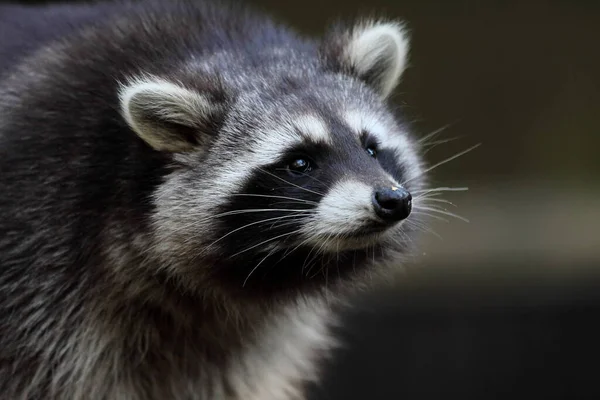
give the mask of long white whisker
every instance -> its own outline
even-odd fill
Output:
[[[404,185],[409,182],[413,180],[418,178],[434,169],[451,161],[463,155],[464,155],[482,145],[479,143],[475,145],[452,156],[447,158],[442,161],[437,163],[421,172],[421,173],[401,183]]]
[[[432,150],[438,146],[442,144],[448,143],[455,140],[460,139],[457,137],[453,138],[451,138],[444,140],[437,141],[430,144],[428,144],[428,147],[422,151],[422,155],[424,156]]]
[[[290,225],[296,224],[301,221],[307,218],[310,214],[306,214],[308,215],[302,215],[296,220],[288,221],[281,223],[277,223],[277,221],[276,221],[268,228],[270,229],[279,228]]]
[[[441,210],[437,208],[429,207],[417,207],[416,206],[415,211],[421,211],[419,210],[435,212],[444,215],[450,216],[461,220],[468,223],[470,222],[468,219],[454,213],[445,210]]]
[[[292,200],[301,203],[305,203],[313,205],[318,205],[318,203],[316,202],[307,200],[284,196],[272,195],[250,194],[232,194],[231,196],[253,197],[274,198],[279,199],[283,199]]]
[[[416,200],[426,200],[428,199],[437,197],[445,193],[440,191],[441,192],[439,192],[427,193],[419,195],[413,196],[413,199]]]
[[[429,139],[432,138],[436,136],[450,127],[456,124],[459,121],[456,121],[445,125],[422,137],[417,140],[417,143],[422,144]]]
[[[320,196],[324,196],[324,194],[314,191],[311,190],[295,184],[286,180],[282,178],[263,169],[259,168],[261,171],[275,178],[293,186],[300,189]]]
[[[283,200],[281,201],[276,201],[269,204],[273,207],[278,206],[282,206],[284,205],[288,206],[292,205],[296,206],[301,205],[308,208],[302,208],[302,210],[310,210],[318,205],[314,205],[309,203],[302,203],[295,201],[287,201]],[[310,208],[307,207],[310,206]]]
[[[317,259],[320,256],[321,250],[325,241],[318,247],[314,247],[313,249],[316,249],[315,253],[312,258],[308,261],[309,266],[307,271],[306,272],[305,276],[309,277],[308,276],[310,272],[314,267],[316,265]],[[312,279],[316,274],[310,277],[308,279]],[[303,268],[304,270],[304,265]]]
[[[418,215],[424,215],[444,222],[449,222],[449,220],[445,218],[425,212],[417,211],[413,211],[413,214]]]
[[[451,192],[462,191],[467,191],[470,189],[467,187],[437,187],[439,188],[424,189],[412,191],[410,192],[414,195],[423,195],[435,192],[443,192],[447,191]]]
[[[423,144],[424,147],[427,147],[427,151],[441,144],[443,144],[457,140],[461,138],[462,137],[459,136],[455,137],[444,139],[437,140],[429,142]]]
[[[276,251],[276,248],[274,248],[253,268],[245,279],[243,283],[242,287],[245,287],[246,284],[251,275],[253,274],[264,261]]]
[[[264,244],[268,243],[283,237],[293,235],[291,234],[299,233],[300,229],[294,231],[285,233],[263,241],[257,244],[247,248],[234,254],[229,257],[233,258],[238,255],[258,247],[263,245]]]
[[[328,234],[326,238],[322,241],[321,245],[317,248],[315,255],[311,261],[315,260],[315,263],[310,267],[306,273],[306,277],[308,275],[312,269],[316,264],[316,260],[321,254],[325,254],[323,250],[325,247],[329,242],[332,234]],[[320,273],[324,267],[323,262],[321,266],[321,268],[312,276],[308,278],[310,279],[314,278],[314,276],[318,275],[319,271]]]
[[[303,214],[291,214],[293,215],[288,215],[271,218],[265,219],[247,224],[243,226],[237,228],[220,237],[220,238],[216,240],[207,246],[206,245],[206,249],[208,249],[223,239],[234,233],[246,228],[252,226],[271,221],[277,221],[282,219],[291,218],[295,218],[300,216]]]
[[[282,209],[276,209],[272,208],[270,209],[256,209],[234,210],[214,215],[209,218],[194,220],[187,224],[178,227],[173,232],[179,232],[183,230],[187,230],[189,227],[208,222],[213,220],[218,217],[226,216],[231,215],[236,215],[250,213],[279,211],[280,212],[288,212],[293,215],[300,215],[306,213],[307,215],[314,212],[312,210]]]
[[[302,274],[304,270],[307,265],[310,261],[309,260],[310,255],[311,257],[312,252],[316,250],[316,247],[314,246],[312,246],[310,251],[308,253],[305,259],[301,268],[301,272]],[[312,259],[311,260],[312,262]]]
[[[252,209],[234,210],[217,214],[211,217],[211,219],[218,217],[226,216],[231,215],[235,215],[248,213],[265,212],[272,212],[277,211],[281,212],[285,211],[294,212],[306,212],[310,210],[286,209],[265,208],[263,209]]]
[[[307,238],[301,242],[296,246],[292,248],[285,251],[281,259],[279,260],[281,261],[287,257],[288,255],[292,253],[299,248],[305,244],[310,241],[311,238]]]
[[[326,186],[328,185],[324,182],[309,174],[302,172],[296,172],[298,173],[309,178],[318,182]],[[280,168],[276,170],[285,170]]]
[[[417,197],[419,198],[415,198],[415,200],[420,200],[419,204],[420,203],[427,204],[427,202],[432,202],[448,204],[452,206],[457,207],[455,204],[447,200],[443,199],[434,198],[424,197]]]
[[[419,229],[423,232],[429,233],[435,236],[441,240],[443,241],[443,240],[442,236],[429,227],[425,225],[412,221],[407,220],[407,224],[415,229]]]

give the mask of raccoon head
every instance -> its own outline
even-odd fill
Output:
[[[308,43],[290,49],[268,48],[252,54],[223,52],[201,60],[194,58],[168,77],[140,76],[123,84],[120,94],[122,113],[132,130],[152,148],[171,155],[173,169],[154,194],[154,250],[169,273],[187,284],[220,289],[250,297],[322,289],[327,285],[361,280],[365,272],[381,269],[381,264],[397,262],[411,240],[413,198],[410,192],[422,184],[421,160],[403,122],[393,113],[387,100],[406,66],[408,40],[400,24],[365,23],[332,32],[317,47]]]

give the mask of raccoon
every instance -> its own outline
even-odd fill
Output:
[[[333,26],[321,39],[308,38],[243,5],[180,0],[26,7],[16,5],[0,6],[0,295],[0,397],[8,399],[305,399],[307,383],[317,382],[322,362],[337,342],[331,331],[338,322],[337,311],[352,292],[368,287],[398,266],[411,249],[419,191],[426,185],[418,144],[389,99],[407,65],[409,38],[402,22],[366,19]]]

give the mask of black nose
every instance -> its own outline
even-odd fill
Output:
[[[404,219],[408,217],[412,209],[412,197],[410,193],[403,188],[381,188],[374,191],[372,200],[376,214],[386,222],[396,222]]]

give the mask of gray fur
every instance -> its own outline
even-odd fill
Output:
[[[219,6],[182,0],[29,8],[0,5],[1,28],[24,43],[19,48],[0,41],[0,55],[6,56],[0,74],[0,396],[5,399],[303,399],[306,382],[318,380],[320,362],[336,342],[329,332],[347,293],[370,284],[373,276],[384,274],[407,253],[411,227],[403,223],[362,239],[350,239],[345,236],[374,219],[367,190],[374,185],[406,186],[410,191],[424,186],[417,146],[385,100],[404,70],[407,45],[400,25],[384,25],[384,37],[370,36],[354,43],[362,30],[382,26],[364,22],[346,30],[334,30],[321,41],[308,40],[238,5]],[[273,240],[265,226],[236,220],[237,196],[272,179],[261,173],[292,147],[309,143],[324,146],[333,155],[322,163],[324,173],[296,195],[303,198],[301,217],[289,219],[300,228]],[[366,129],[375,137],[389,161],[386,169],[366,156],[360,138]],[[299,265],[293,254],[307,256],[297,282],[280,270]],[[360,253],[360,265],[336,265],[336,256]],[[345,184],[364,189],[365,195],[343,196]],[[263,260],[280,271],[255,271]],[[268,257],[279,252],[288,260],[279,265]],[[273,180],[273,190],[296,190]],[[340,279],[325,274],[335,266]],[[249,232],[234,241],[233,231]],[[325,229],[339,226],[339,236]],[[27,18],[27,26],[13,22]]]

